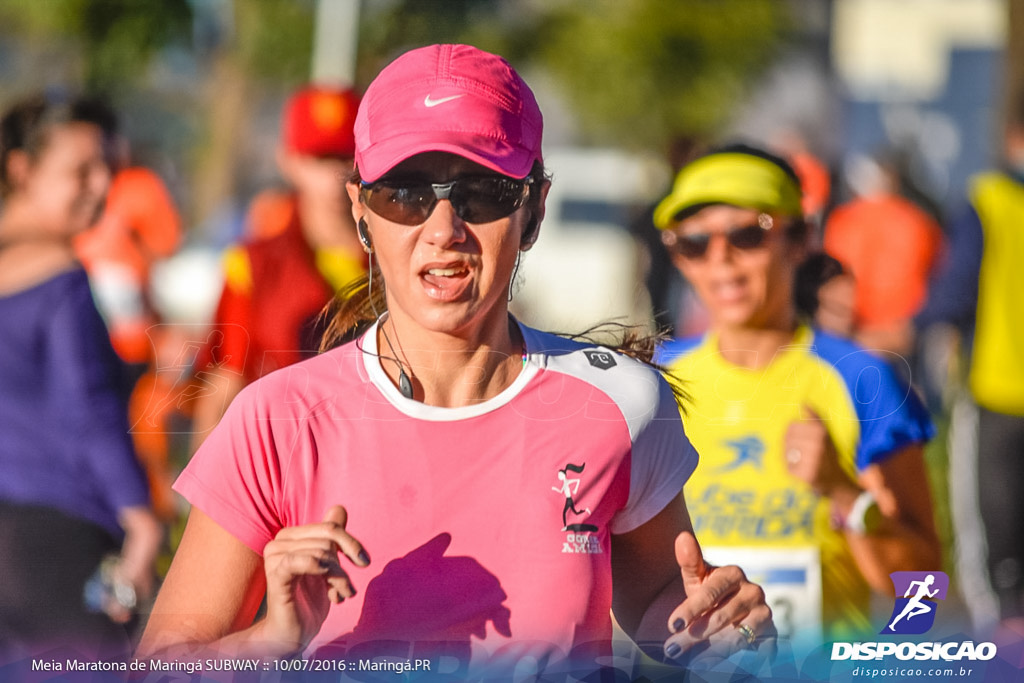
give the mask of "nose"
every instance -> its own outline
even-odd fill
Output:
[[[438,248],[446,248],[465,241],[466,237],[465,221],[458,217],[449,199],[438,199],[432,212],[423,225],[421,235],[423,240]]]
[[[732,260],[734,254],[733,249],[729,243],[725,233],[716,232],[711,234],[705,258],[709,262],[728,262]]]

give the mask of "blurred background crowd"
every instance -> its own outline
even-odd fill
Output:
[[[976,507],[971,487],[958,491],[957,437],[967,439],[973,414],[966,384],[973,319],[971,286],[943,292],[938,304],[929,301],[931,282],[954,254],[949,228],[966,206],[970,177],[1002,160],[1004,125],[1024,93],[1024,3],[1017,0],[564,0],[164,0],[147,4],[130,0],[10,0],[0,3],[0,101],[4,109],[33,92],[56,98],[84,92],[104,99],[119,119],[107,208],[97,224],[75,242],[116,352],[133,369],[129,421],[135,452],[148,476],[153,512],[168,531],[157,570],[166,571],[185,512],[169,486],[224,405],[224,382],[242,384],[253,372],[230,359],[263,363],[267,357],[212,326],[227,292],[258,263],[240,266],[234,244],[287,232],[293,194],[311,181],[287,159],[307,146],[283,115],[349,121],[345,102],[333,115],[293,96],[311,84],[356,95],[382,66],[408,48],[435,42],[466,42],[503,55],[535,86],[546,124],[545,162],[554,177],[543,233],[521,268],[512,308],[529,325],[572,333],[610,319],[661,328],[676,336],[702,332],[707,315],[671,262],[651,221],[652,205],[669,189],[674,169],[723,140],[745,138],[788,158],[800,177],[816,243],[825,253],[806,265],[807,315],[891,358],[926,400],[941,431],[927,452],[947,570],[960,588],[963,609],[945,611],[959,628],[982,627],[1000,618],[980,560],[977,514],[958,520],[952,510]],[[957,297],[967,300],[968,314],[945,314]],[[340,191],[344,170],[328,168]],[[346,156],[330,147],[321,156]]]

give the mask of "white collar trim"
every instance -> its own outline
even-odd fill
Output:
[[[540,370],[529,347],[527,331],[516,321],[526,345],[526,363],[522,370],[510,385],[497,395],[478,404],[458,407],[446,407],[432,406],[403,396],[382,368],[376,342],[379,319],[360,338],[357,344],[369,380],[381,393],[389,403],[402,413],[414,418],[431,421],[455,421],[476,417],[497,410],[513,400]]]

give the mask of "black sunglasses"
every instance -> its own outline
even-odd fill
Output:
[[[440,200],[449,199],[457,216],[467,223],[487,223],[507,217],[523,205],[529,193],[529,187],[534,181],[533,177],[518,179],[495,175],[461,177],[445,183],[435,183],[419,180],[384,179],[371,183],[364,183],[361,187],[361,200],[371,211],[389,221],[409,226],[420,225],[426,221]]]
[[[741,250],[751,250],[759,248],[765,243],[774,220],[765,213],[758,216],[758,223],[744,226],[735,227],[723,233],[700,233],[681,234],[668,230],[662,232],[662,240],[669,252],[690,259],[697,259],[702,257],[706,254],[713,236],[717,234],[721,234],[731,246]]]

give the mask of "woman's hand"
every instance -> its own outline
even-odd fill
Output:
[[[261,639],[280,645],[289,653],[300,652],[319,630],[327,616],[331,602],[337,604],[356,593],[348,575],[340,565],[339,552],[344,554],[357,566],[364,567],[369,564],[369,557],[359,542],[346,531],[347,513],[342,506],[332,506],[321,523],[284,528],[264,548],[264,569],[266,577],[267,613],[262,625]]]
[[[668,629],[673,634],[664,642],[664,652],[670,659],[691,661],[698,656],[710,663],[744,650],[755,651],[759,657],[773,658],[777,649],[777,632],[772,620],[771,610],[766,603],[764,593],[760,586],[749,581],[738,566],[715,567],[705,562],[696,539],[690,531],[683,531],[675,540],[675,552],[687,598],[673,610],[668,619]]]
[[[838,489],[850,490],[855,498],[860,489],[847,473],[841,468],[835,446],[824,422],[819,415],[805,405],[803,409],[804,417],[791,423],[786,432],[784,444],[784,455],[787,469],[791,475],[807,483],[819,495],[831,498]]]
[[[152,596],[155,586],[155,564],[163,539],[163,526],[147,506],[134,506],[119,510],[118,520],[125,533],[120,556],[112,566],[100,570],[108,573],[103,577],[108,589],[103,609],[112,620],[119,623],[128,623],[133,616]]]

